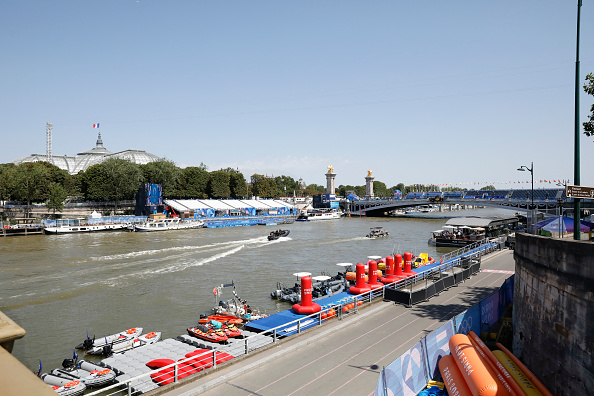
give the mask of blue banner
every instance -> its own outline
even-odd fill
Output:
[[[481,325],[480,308],[478,304],[470,308],[466,311],[457,316],[455,320],[456,324],[456,333],[463,334],[467,334],[471,330],[477,334],[480,334],[481,330]]]
[[[415,396],[427,386],[426,367],[421,342],[418,343],[402,355],[384,370],[384,378],[381,380],[386,387],[386,395],[411,396]],[[384,395],[383,388],[381,393],[377,394],[377,389],[382,388],[379,385],[376,389],[376,396]]]
[[[449,339],[455,334],[453,322],[449,321],[425,337],[422,341],[424,343],[428,366],[429,370],[428,375],[429,378],[435,378],[439,375],[438,363],[442,356],[450,354],[449,345]]]
[[[480,302],[481,320],[481,327],[484,331],[497,322],[499,318],[499,309],[500,305],[499,300],[500,291],[499,290],[484,300]]]

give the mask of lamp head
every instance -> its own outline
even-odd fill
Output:
[[[516,170],[521,171],[525,171],[524,166],[521,167]]]

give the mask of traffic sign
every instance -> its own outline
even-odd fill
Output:
[[[594,199],[594,187],[579,186],[571,185],[566,185],[566,196],[569,198],[575,198]]]

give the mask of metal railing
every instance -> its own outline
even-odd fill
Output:
[[[411,288],[415,284],[424,280],[427,282],[438,274],[450,270],[462,264],[462,260],[477,258],[500,248],[503,239],[499,237],[481,241],[442,256],[441,263],[437,266],[384,286],[358,295],[348,296],[330,304],[323,305],[321,311],[283,324],[254,335],[242,339],[244,346],[243,350],[246,355],[259,348],[250,348],[250,340],[256,343],[256,337],[271,336],[273,345],[282,337],[298,334],[305,330],[333,319],[342,320],[350,315],[357,314],[360,308],[378,298],[384,299],[386,288],[398,289]],[[149,391],[133,384],[145,381],[152,374],[163,372],[163,375],[170,375],[167,370],[173,369],[173,382],[177,383],[180,379],[180,364],[185,366],[191,361],[198,361],[205,358],[212,359],[212,365],[203,369],[217,368],[217,354],[225,351],[214,349],[202,354],[183,359],[157,369],[109,386],[87,394],[87,396],[94,395],[110,396],[119,394],[131,396]],[[160,382],[157,376],[154,382]],[[189,375],[182,373],[182,377]],[[203,370],[199,368],[196,372]]]

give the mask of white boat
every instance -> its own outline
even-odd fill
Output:
[[[297,221],[307,221],[328,220],[333,220],[342,218],[342,212],[335,210],[311,209],[306,212],[300,213],[296,220]]]
[[[381,227],[372,227],[370,230],[369,234],[366,235],[367,238],[374,239],[385,237],[389,236],[389,232],[385,230]]]
[[[181,219],[177,217],[171,217],[173,218],[155,219],[151,219],[141,224],[134,225],[134,231],[144,232],[153,231],[178,230],[183,229],[202,228],[204,225],[204,221],[197,219]]]
[[[62,364],[62,368],[52,370],[51,375],[63,378],[66,382],[78,380],[85,384],[88,387],[98,387],[107,385],[111,383],[115,380],[116,375],[113,370],[82,360],[79,362],[73,359],[65,359]]]
[[[39,377],[46,383],[51,386],[54,391],[58,394],[62,396],[77,396],[83,394],[87,388],[85,384],[82,381],[65,379],[51,374],[43,374]]]
[[[122,230],[127,229],[128,225],[127,223],[92,224],[89,224],[86,219],[70,219],[66,220],[57,220],[56,226],[49,227],[45,227],[43,231],[47,234],[64,234],[75,233],[96,232],[103,231]]]
[[[96,347],[102,347],[109,344],[119,340],[126,340],[136,338],[142,334],[143,328],[141,327],[134,327],[115,334],[99,337],[101,338],[95,339],[95,336],[92,340],[87,333],[87,338],[83,342],[76,346],[76,349],[80,349],[89,350]]]
[[[212,310],[214,315],[231,315],[246,321],[251,321],[264,318],[268,316],[267,314],[261,312],[255,308],[253,308],[244,300],[240,298],[237,294],[234,282],[233,281],[229,284],[222,284],[212,290],[215,298],[215,306]],[[233,298],[226,300],[221,299],[223,288],[232,287]]]
[[[95,347],[87,351],[88,354],[97,355],[109,356],[113,354],[122,353],[132,349],[134,349],[155,343],[161,339],[161,332],[151,332],[137,337],[126,339],[120,339],[107,344]]]

